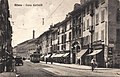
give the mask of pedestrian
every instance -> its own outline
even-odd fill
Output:
[[[46,65],[47,63],[47,57],[46,59]]]
[[[94,70],[97,65],[97,63],[95,59],[93,58],[91,61],[92,72]]]

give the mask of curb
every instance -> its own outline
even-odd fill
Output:
[[[64,67],[76,69],[83,70],[91,70],[91,68],[81,68],[77,67],[79,68],[69,66],[65,66],[60,64],[56,64],[54,63],[51,65],[55,65]],[[102,68],[104,69],[96,68],[96,70],[112,70],[110,68],[106,69]],[[40,63],[47,64],[43,62],[42,62]],[[49,65],[49,62],[48,63]]]

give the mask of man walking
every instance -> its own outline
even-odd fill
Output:
[[[92,72],[94,70],[97,65],[97,63],[95,59],[93,58],[91,61]]]

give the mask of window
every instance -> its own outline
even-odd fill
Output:
[[[99,23],[99,14],[96,14],[96,25],[100,24]]]
[[[89,18],[87,21],[87,29],[89,29]]]
[[[95,7],[98,8],[99,6],[99,0],[97,0],[95,3]]]
[[[65,33],[67,29],[67,25],[65,25]]]
[[[56,43],[55,48],[55,50],[58,50],[58,47]]]
[[[70,29],[72,28],[71,23],[69,26],[70,26],[69,30]]]
[[[85,44],[85,37],[84,36],[82,41],[83,43],[83,47]]]
[[[102,30],[101,33],[101,40],[104,41],[104,30]]]
[[[117,23],[120,23],[120,9],[117,9],[117,15],[116,20],[117,18]]]
[[[63,41],[64,37],[62,34],[62,45],[64,41],[64,39]]]
[[[82,21],[81,16],[79,19],[79,25],[80,25]]]
[[[79,37],[81,37],[81,28],[79,28]]]
[[[117,43],[120,43],[120,29],[117,29],[116,32],[117,33],[116,36],[117,36],[116,39]]]
[[[64,46],[63,44],[61,47],[61,50],[63,50]]]
[[[89,41],[90,37],[91,36],[87,36],[86,39],[86,45],[89,44],[90,40]]]
[[[58,43],[59,45],[59,40],[60,40],[58,36]]]
[[[87,14],[89,14],[89,5],[87,8]]]
[[[64,44],[66,41],[66,37],[67,35],[65,33],[64,38]]]
[[[65,43],[63,50],[66,50],[66,45]]]
[[[83,31],[85,31],[85,22],[83,22]]]
[[[101,13],[101,22],[102,24],[105,20],[105,10],[102,10]]]
[[[85,17],[85,10],[83,10],[83,17]]]
[[[96,32],[96,42],[98,39],[98,32]]]
[[[72,33],[72,37],[75,38],[75,28],[73,27]]]
[[[69,42],[71,39],[71,32],[69,32]]]
[[[58,51],[59,50],[59,46],[57,46]]]

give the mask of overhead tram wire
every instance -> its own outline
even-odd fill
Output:
[[[65,0],[62,0],[62,1],[56,8],[46,19],[48,19],[46,21],[55,13],[57,9],[61,6],[64,1]]]
[[[14,27],[18,28],[16,29],[27,30],[32,29],[36,27],[32,27],[26,28],[16,26],[13,21],[12,22],[11,22],[13,26],[14,24]],[[24,23],[23,24],[24,26]]]
[[[62,0],[62,1],[51,14],[47,17],[46,18],[47,20],[46,21],[52,16],[61,5],[64,1],[65,0]],[[44,20],[42,20],[42,24],[44,22],[43,26],[45,24],[45,18],[41,18],[44,19]],[[38,27],[38,29],[39,29],[39,28]]]

